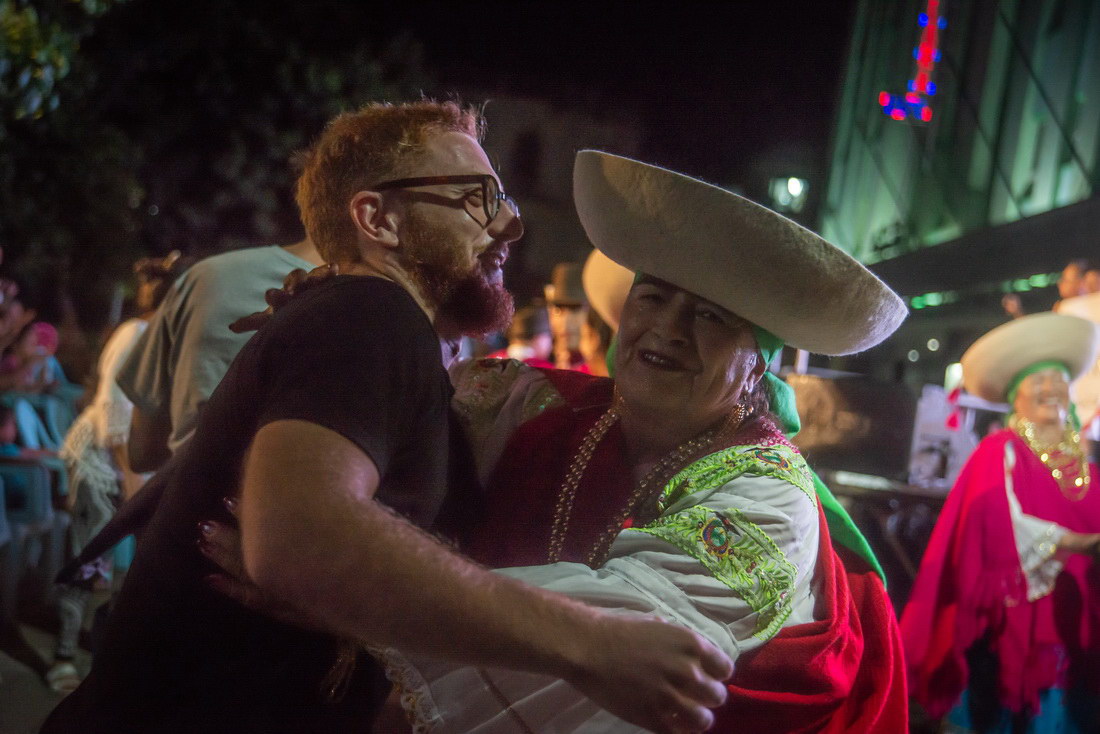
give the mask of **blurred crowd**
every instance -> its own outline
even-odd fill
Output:
[[[1051,310],[1058,311],[1060,303],[1065,300],[1100,293],[1100,264],[1084,258],[1075,258],[1065,265],[1059,277],[1057,285],[1059,297],[1059,301],[1053,305]],[[1019,296],[1013,292],[1002,297],[1002,305],[1006,313],[1013,318],[1019,318],[1026,315]]]
[[[3,585],[0,595],[2,621],[11,622],[20,606],[56,602],[61,627],[55,662],[47,673],[47,682],[58,692],[70,691],[79,680],[72,661],[91,590],[111,588],[115,570],[124,571],[133,552],[132,540],[98,562],[97,570],[77,586],[52,587],[52,581],[64,561],[77,551],[112,515],[125,498],[133,495],[148,476],[130,470],[126,449],[132,405],[115,383],[117,372],[174,278],[191,262],[177,252],[165,258],[146,258],[134,263],[130,317],[109,328],[95,370],[84,385],[70,381],[56,356],[61,343],[58,328],[37,318],[37,312],[20,302],[18,284],[0,277],[0,487],[4,501],[0,508],[0,539]]]
[[[516,310],[511,324],[506,332],[489,336],[472,347],[473,356],[516,359],[534,367],[565,369],[605,377],[609,374],[607,357],[614,330],[608,319],[615,320],[601,303],[590,303],[583,284],[584,267],[576,263],[559,263],[552,271],[551,282],[544,287],[544,297],[532,300]],[[478,354],[486,344],[498,344],[505,341],[506,346],[486,354]],[[588,260],[594,263],[597,257],[595,253]],[[592,274],[589,266],[589,277],[600,277]]]

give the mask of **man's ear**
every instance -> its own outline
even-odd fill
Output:
[[[395,214],[385,208],[381,193],[369,191],[360,191],[353,196],[349,205],[350,214],[360,235],[370,241],[391,249],[396,248],[399,244],[396,226],[397,222]]]

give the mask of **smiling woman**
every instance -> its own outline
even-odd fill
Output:
[[[1069,383],[1094,364],[1100,337],[1091,321],[1067,315],[1048,313],[1024,317],[998,327],[978,340],[962,358],[965,388],[982,398],[1012,405],[1009,427],[985,438],[968,461],[938,519],[902,623],[914,697],[934,716],[946,715],[952,731],[1096,731],[1100,724],[1100,681],[1094,661],[1100,653],[1100,588],[1095,583],[1100,535],[1100,494],[1095,490],[1096,466],[1090,465],[1069,398]]]
[[[487,488],[488,507],[464,541],[467,553],[503,574],[622,613],[649,613],[689,627],[711,640],[737,662],[726,705],[717,714],[716,731],[732,731],[735,721],[757,731],[899,732],[906,729],[906,701],[893,615],[861,536],[783,433],[797,430],[791,390],[765,369],[784,341],[833,354],[865,349],[886,337],[905,315],[900,300],[862,266],[811,232],[754,203],[680,174],[607,154],[584,150],[576,159],[575,196],[581,221],[597,249],[638,274],[622,307],[615,381],[565,371],[537,369],[512,361],[486,360],[454,368],[455,399]],[[383,654],[416,731],[497,733],[549,731],[640,732],[552,677],[464,667],[390,650]],[[815,283],[815,303],[803,309],[781,278],[753,278],[743,262],[785,262],[787,279]],[[698,723],[669,720],[668,731],[698,731]]]
[[[664,442],[675,445],[692,437],[723,418],[735,414],[738,404],[751,393],[762,376],[766,366],[757,348],[750,324],[720,306],[651,276],[644,276],[631,291],[625,307],[619,333],[620,344],[616,362],[617,385],[624,399],[630,406],[629,421],[638,423],[634,431],[641,434],[646,426],[657,426]]]

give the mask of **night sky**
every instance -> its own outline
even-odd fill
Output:
[[[361,31],[378,40],[403,29],[422,41],[441,88],[534,97],[583,105],[592,110],[636,109],[644,115],[649,136],[642,152],[650,160],[725,184],[750,179],[752,166],[763,156],[803,159],[810,172],[822,173],[855,5],[854,0],[834,2],[737,2],[691,3],[608,2],[604,3],[387,3],[364,16]]]

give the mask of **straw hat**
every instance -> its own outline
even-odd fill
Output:
[[[1092,293],[1061,300],[1056,307],[1059,314],[1076,316],[1087,319],[1096,323],[1100,323],[1100,293]]]
[[[764,207],[710,184],[659,167],[588,149],[577,154],[574,171],[574,196],[579,218],[593,244],[613,260],[631,270],[657,277],[716,303],[772,333],[794,347],[829,355],[848,354],[868,349],[888,337],[907,315],[902,300],[856,260],[814,233]]]
[[[592,250],[585,263],[582,274],[583,285],[590,305],[613,330],[618,331],[622,310],[634,280],[634,273],[615,262],[598,250]]]
[[[1074,316],[1046,312],[1027,316],[1006,323],[985,334],[974,343],[962,357],[963,385],[967,391],[991,402],[1003,402],[1014,378],[1026,369],[1037,363],[1051,361],[1062,363],[1068,368],[1071,382],[1081,376],[1096,360],[1100,339],[1096,326],[1090,321]]]

